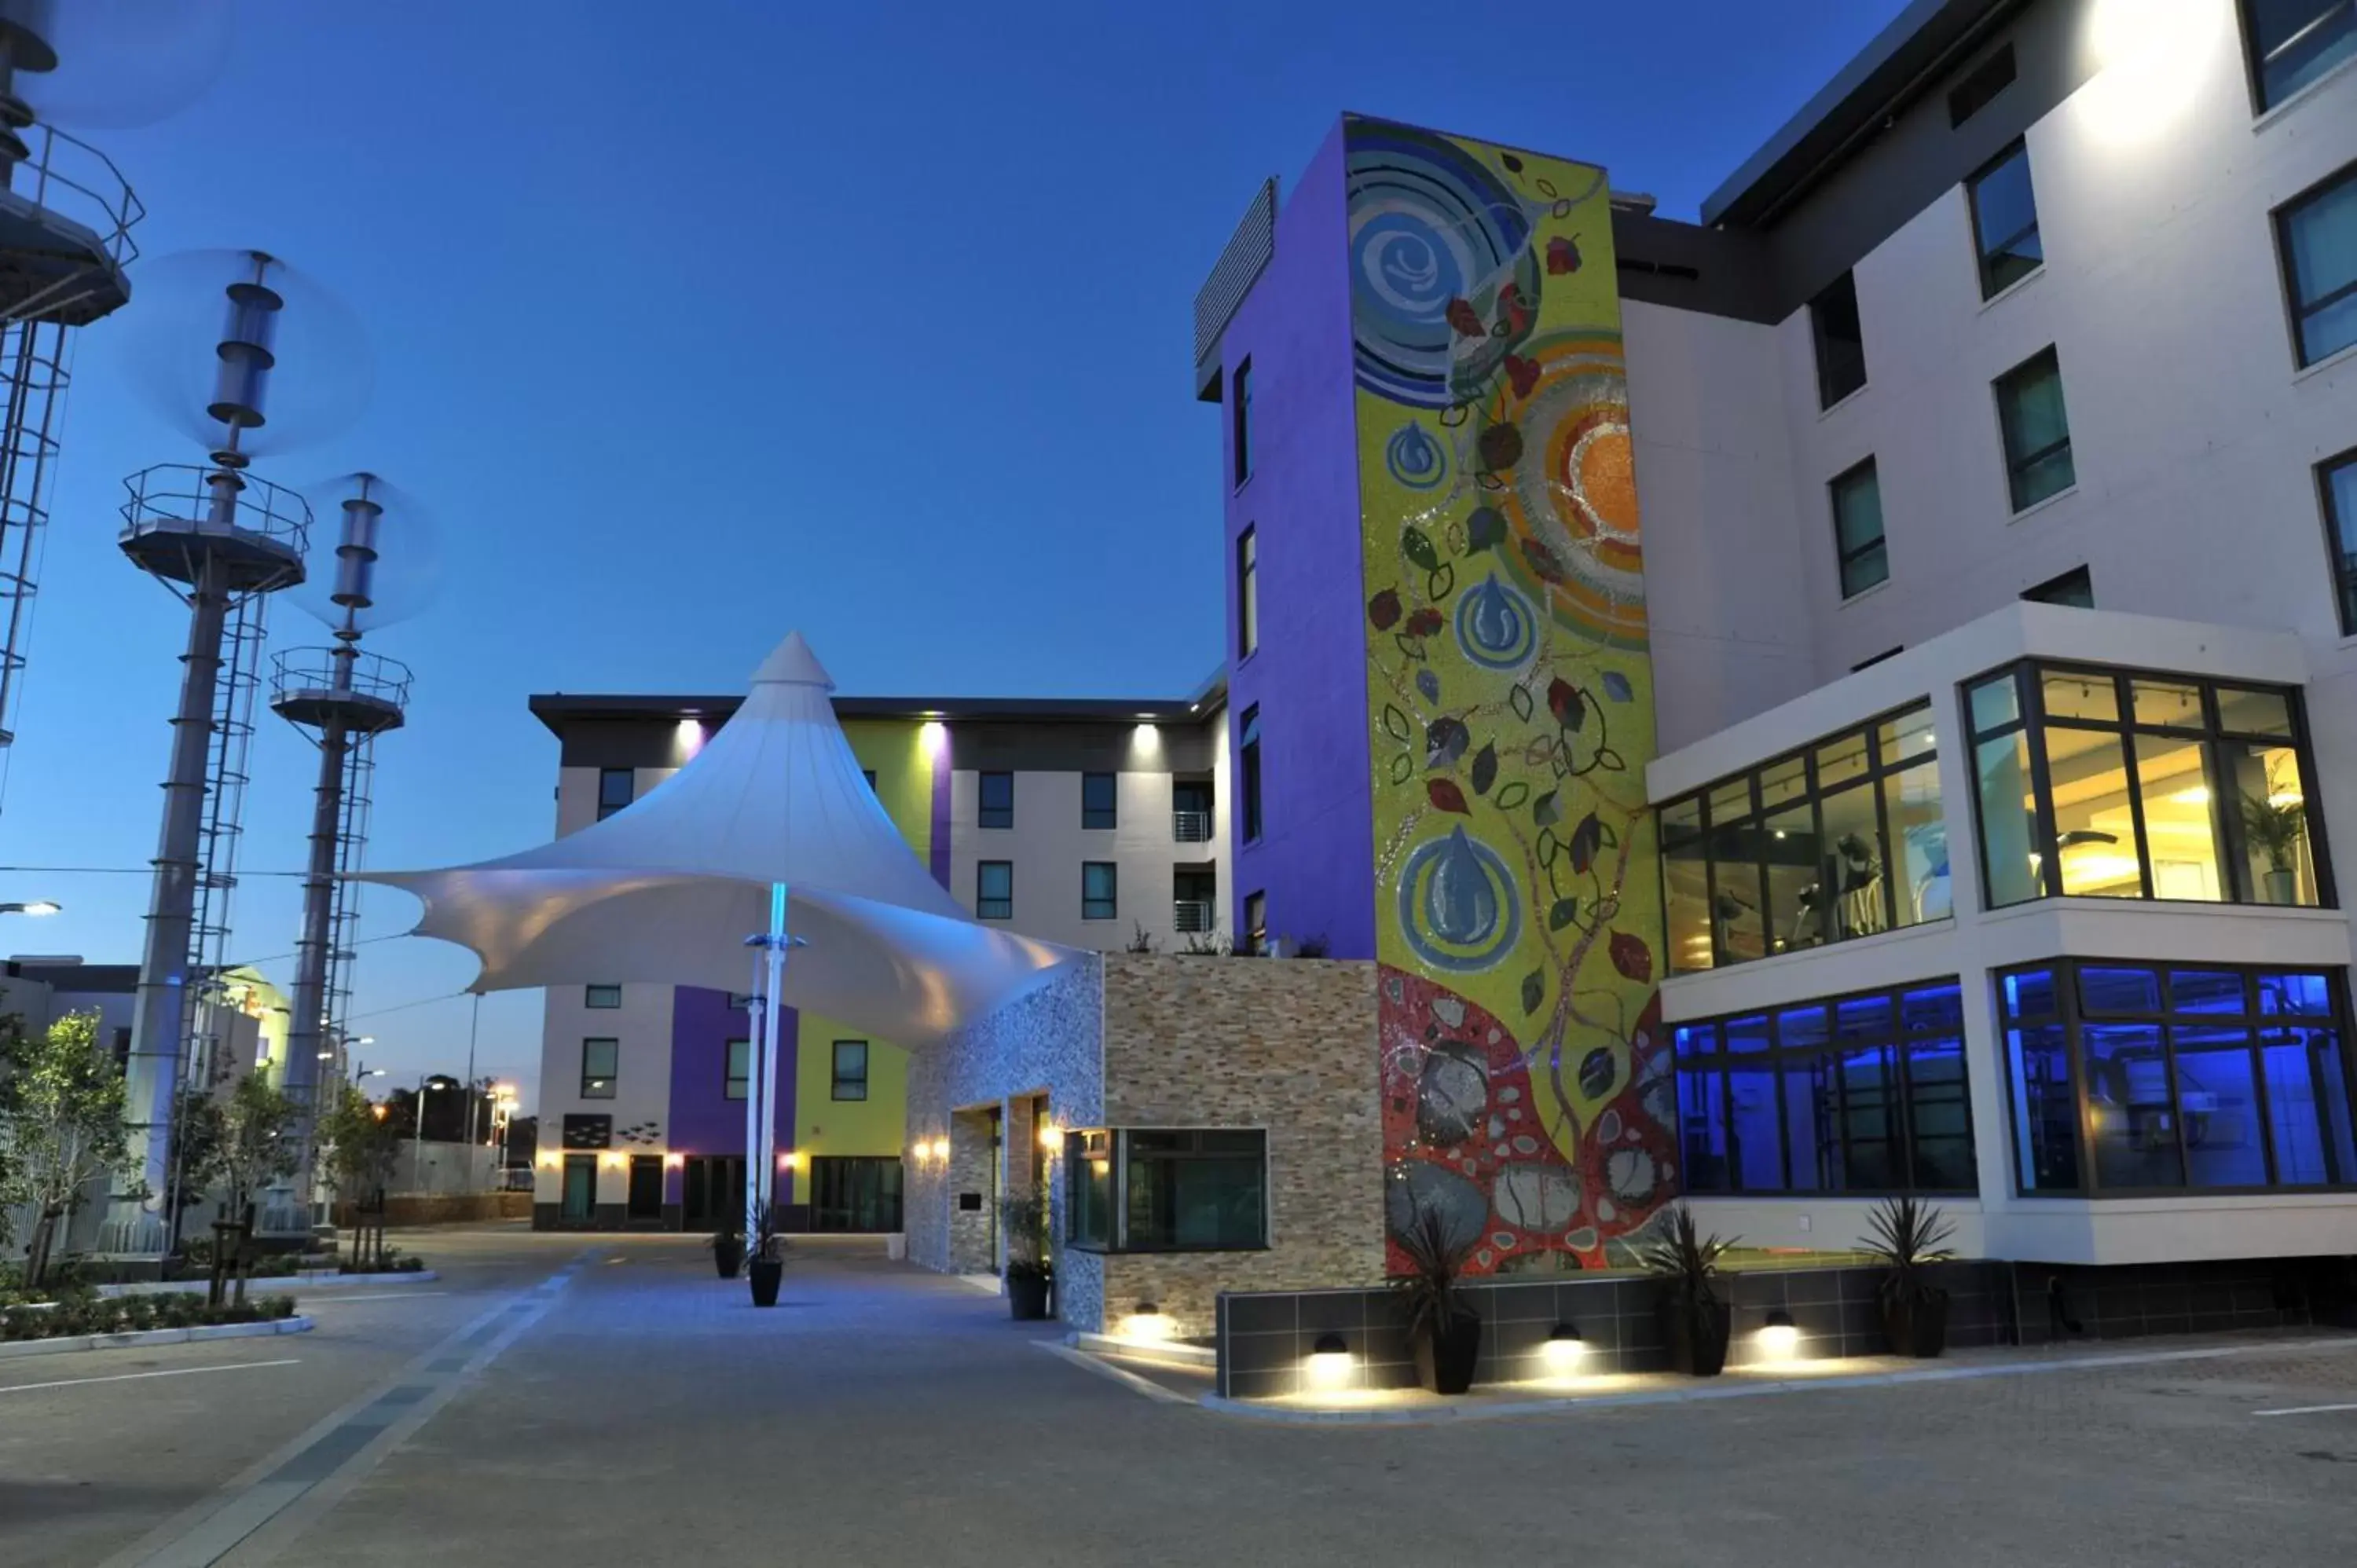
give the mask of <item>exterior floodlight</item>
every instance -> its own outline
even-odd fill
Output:
[[[1555,1377],[1567,1377],[1578,1374],[1586,1362],[1587,1348],[1577,1326],[1568,1322],[1555,1326],[1542,1348],[1543,1360],[1549,1374]]]
[[[1759,1335],[1759,1344],[1763,1359],[1777,1362],[1790,1362],[1797,1356],[1800,1337],[1796,1325],[1788,1311],[1779,1308],[1770,1310]]]
[[[1349,1377],[1352,1363],[1347,1343],[1340,1334],[1328,1331],[1318,1338],[1307,1361],[1307,1379],[1311,1387],[1320,1389],[1335,1389],[1342,1386]]]
[[[1136,1304],[1136,1310],[1122,1321],[1121,1331],[1123,1337],[1133,1340],[1154,1343],[1167,1342],[1175,1337],[1176,1322],[1153,1301],[1142,1301]]]

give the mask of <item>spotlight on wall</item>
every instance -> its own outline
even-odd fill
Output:
[[[670,1154],[665,1155],[664,1160],[665,1167],[673,1169],[678,1169],[683,1166],[684,1155],[678,1154]]]
[[[1340,1334],[1330,1332],[1321,1335],[1315,1342],[1306,1365],[1306,1380],[1311,1388],[1325,1390],[1338,1389],[1345,1385],[1351,1372],[1351,1358],[1346,1342]]]
[[[1061,1130],[1051,1122],[1041,1123],[1037,1133],[1040,1147],[1052,1153],[1060,1149],[1063,1136]]]
[[[1175,1337],[1175,1320],[1162,1311],[1156,1302],[1139,1301],[1135,1312],[1122,1320],[1120,1331],[1123,1337],[1133,1340],[1157,1343],[1168,1341]]]
[[[1790,1362],[1797,1357],[1800,1337],[1796,1324],[1789,1312],[1781,1307],[1769,1311],[1757,1338],[1762,1360],[1780,1363]]]
[[[1542,1360],[1547,1373],[1552,1378],[1568,1378],[1576,1376],[1583,1369],[1587,1358],[1587,1347],[1576,1326],[1567,1322],[1556,1325],[1542,1346]]]
[[[929,721],[922,725],[920,731],[920,739],[922,749],[930,756],[939,754],[944,746],[946,739],[946,727],[939,721]]]

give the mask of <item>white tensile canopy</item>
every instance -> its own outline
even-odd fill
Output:
[[[866,782],[828,700],[834,682],[796,632],[756,671],[747,700],[701,752],[655,789],[610,818],[543,846],[502,858],[436,871],[357,873],[359,880],[405,889],[426,905],[414,933],[460,943],[482,960],[471,990],[645,982],[766,993],[748,1117],[748,1226],[759,1173],[768,1167],[778,1053],[770,1048],[780,1005],[806,1009],[910,1049],[935,1046],[950,1030],[1028,992],[1076,951],[977,924],[917,859]],[[788,937],[802,956],[784,963]]]

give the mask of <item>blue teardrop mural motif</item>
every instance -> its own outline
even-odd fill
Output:
[[[1517,670],[1530,660],[1537,646],[1537,620],[1531,606],[1513,586],[1501,583],[1493,573],[1460,597],[1456,610],[1455,626],[1458,640],[1466,656],[1476,663],[1493,670]]]
[[[1448,468],[1446,448],[1415,420],[1412,419],[1394,431],[1385,445],[1385,461],[1388,473],[1396,482],[1411,489],[1426,490],[1436,488],[1445,479]]]
[[[1399,918],[1405,940],[1422,960],[1438,969],[1460,973],[1491,969],[1513,949],[1520,936],[1521,908],[1516,885],[1501,856],[1460,826],[1414,849],[1403,865],[1399,881]]]

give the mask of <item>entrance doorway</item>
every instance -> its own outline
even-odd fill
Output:
[[[632,1224],[660,1224],[662,1218],[663,1183],[661,1157],[656,1155],[633,1155],[630,1161],[627,1193],[626,1221]]]
[[[902,1229],[902,1166],[898,1156],[814,1156],[811,1163],[812,1198],[810,1220],[813,1230],[895,1233]]]
[[[566,1225],[588,1225],[594,1218],[596,1182],[596,1156],[589,1155],[566,1155],[564,1165],[560,1220]]]
[[[741,1229],[743,1223],[745,1171],[742,1156],[691,1156],[683,1162],[683,1227],[688,1230]]]

